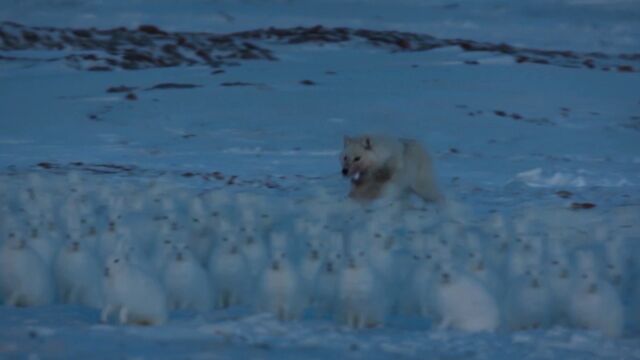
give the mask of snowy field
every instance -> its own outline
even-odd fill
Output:
[[[0,358],[338,358],[547,359],[640,359],[640,21],[640,2],[632,0],[452,1],[384,0],[306,1],[0,0],[0,301]],[[344,136],[368,132],[415,138],[426,144],[434,160],[438,182],[449,201],[443,208],[414,201],[408,209],[398,209],[381,200],[365,208],[347,201],[348,181],[341,177],[339,158]]]

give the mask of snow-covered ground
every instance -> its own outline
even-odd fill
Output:
[[[410,305],[386,309],[383,323],[368,329],[347,328],[335,309],[322,316],[313,308],[305,309],[294,322],[282,322],[262,306],[262,269],[253,280],[248,302],[230,308],[207,311],[171,310],[167,323],[156,327],[100,323],[100,309],[62,303],[64,295],[57,280],[55,304],[23,308],[0,306],[0,357],[21,358],[33,354],[42,358],[259,358],[326,358],[330,356],[364,358],[640,358],[640,265],[640,224],[640,4],[636,1],[382,1],[188,1],[4,0],[0,12],[0,56],[0,241],[6,249],[16,236],[30,238],[39,251],[64,249],[67,235],[91,246],[99,272],[112,250],[123,251],[111,239],[124,238],[160,282],[164,269],[154,267],[163,239],[190,241],[206,271],[213,273],[208,245],[222,249],[222,230],[229,222],[231,235],[250,224],[274,255],[284,248],[300,277],[308,248],[318,247],[321,258],[333,256],[335,245],[326,245],[336,233],[351,239],[369,231],[366,219],[379,219],[377,230],[395,236],[392,266],[382,273],[400,283],[420,272],[412,257],[426,258],[429,248],[445,263],[450,249],[456,264],[472,264],[466,254],[479,236],[487,263],[497,277],[483,285],[499,305],[501,326],[495,333],[471,333],[438,327],[439,312],[421,314]],[[457,206],[446,210],[414,209],[393,220],[366,213],[343,201],[349,185],[340,175],[338,157],[345,134],[384,133],[420,139],[433,155],[441,188]],[[536,253],[550,283],[553,256],[566,251],[575,281],[592,267],[578,256],[579,249],[593,252],[612,285],[625,284],[599,315],[610,322],[616,307],[624,311],[623,333],[614,337],[578,328],[574,321],[551,321],[540,329],[517,331],[510,329],[512,297],[520,250]],[[420,297],[406,286],[370,292],[372,304]],[[500,230],[494,214],[505,218],[509,252],[500,258]],[[220,214],[203,227],[190,223],[215,211]],[[438,239],[450,241],[446,251],[432,249]],[[344,256],[354,256],[355,240],[348,240]],[[53,255],[45,273],[56,273]],[[625,269],[619,274],[605,268],[612,264]],[[428,283],[428,293],[438,293],[438,286]],[[120,25],[131,30],[103,31]],[[281,246],[277,234],[289,239]],[[314,293],[304,287],[296,293]]]

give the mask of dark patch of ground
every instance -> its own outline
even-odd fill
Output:
[[[198,32],[175,32],[165,31],[151,24],[132,29],[122,27],[102,30],[93,28],[82,29],[47,27],[32,27],[10,22],[1,22],[0,27],[0,50],[7,51],[35,49],[57,51],[64,50],[66,54],[44,59],[28,59],[39,61],[63,61],[73,68],[94,71],[109,71],[116,68],[131,70],[161,67],[207,65],[216,68],[226,65],[236,65],[242,60],[278,60],[271,45],[314,43],[320,45],[328,43],[363,43],[393,52],[427,51],[445,47],[458,47],[466,52],[483,52],[496,53],[512,56],[518,64],[526,63],[629,73],[640,72],[640,53],[621,54],[581,53],[568,50],[547,50],[519,47],[501,43],[482,42],[465,39],[441,39],[425,34],[404,32],[317,26],[309,27],[277,28],[272,27],[240,32],[221,34]],[[478,61],[470,59],[464,62],[471,65],[480,65]],[[11,56],[4,56],[2,60],[12,60]]]

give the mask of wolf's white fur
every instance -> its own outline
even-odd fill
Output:
[[[402,139],[381,135],[363,135],[356,137],[345,137],[343,150],[340,157],[343,169],[343,174],[352,179],[352,186],[350,197],[357,200],[372,200],[380,197],[391,196],[405,196],[410,193],[415,193],[426,201],[440,202],[444,199],[437,186],[430,156],[418,141],[410,139]]]

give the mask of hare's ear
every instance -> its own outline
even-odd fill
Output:
[[[371,150],[372,148],[372,144],[371,140],[369,136],[365,136],[363,140],[363,145],[366,150]]]
[[[349,137],[351,136],[345,135],[344,138],[344,145],[345,147],[351,143],[353,142],[353,138]]]

